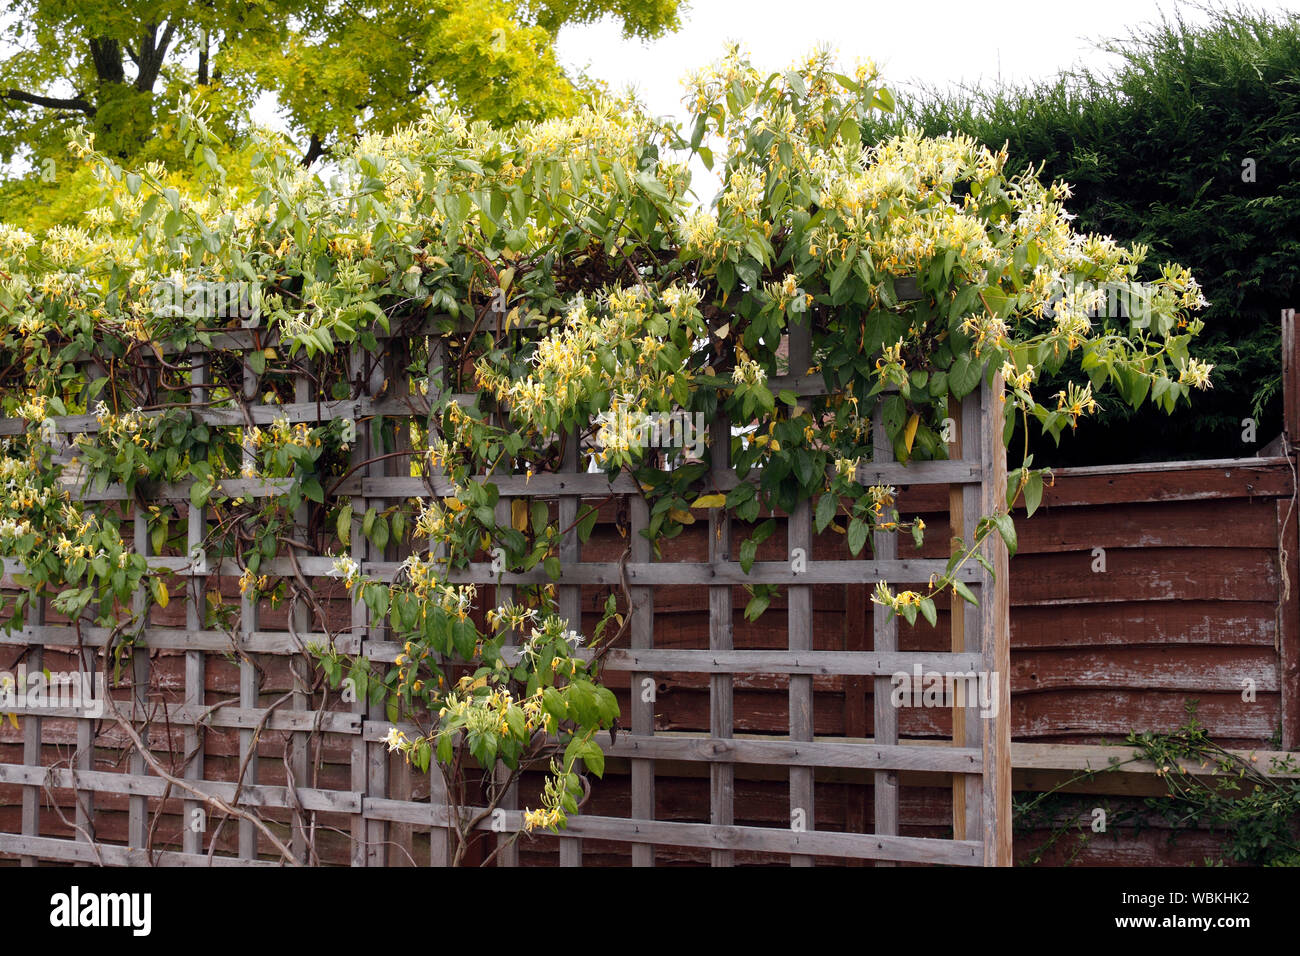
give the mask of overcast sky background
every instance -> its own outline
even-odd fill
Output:
[[[900,94],[919,85],[942,88],[965,84],[1021,84],[1050,77],[1078,63],[1104,68],[1112,61],[1095,49],[1101,39],[1125,37],[1131,29],[1179,15],[1191,23],[1208,20],[1203,6],[1154,0],[1004,0],[976,4],[970,0],[921,0],[885,3],[870,0],[692,0],[680,31],[650,43],[624,40],[612,19],[590,26],[563,28],[557,50],[566,67],[584,68],[619,91],[632,84],[655,114],[681,115],[682,79],[687,73],[720,57],[728,40],[739,41],[761,69],[779,69],[820,44],[829,43],[847,63],[871,57],[881,66],[884,82]],[[1300,3],[1265,0],[1248,5],[1256,9],[1296,11]]]

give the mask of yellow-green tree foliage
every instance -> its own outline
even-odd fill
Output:
[[[621,21],[625,35],[649,38],[678,27],[677,0],[364,0],[358,3],[321,3],[316,0],[209,0],[129,0],[117,3],[85,3],[80,0],[11,0],[6,19],[14,49],[0,63],[0,160],[35,170],[0,189],[0,218],[34,227],[72,222],[74,210],[85,204],[87,180],[73,173],[64,149],[69,132],[83,124],[93,131],[100,149],[120,160],[174,162],[181,157],[170,117],[183,102],[198,97],[225,141],[239,146],[247,129],[249,112],[260,96],[272,93],[308,164],[367,131],[387,132],[420,116],[433,102],[453,105],[468,115],[501,123],[571,113],[594,87],[586,78],[570,76],[556,60],[554,44],[561,26],[612,16]],[[233,172],[248,166],[246,155],[228,163]]]

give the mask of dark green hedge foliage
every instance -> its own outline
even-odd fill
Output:
[[[1149,270],[1170,259],[1192,268],[1211,303],[1200,343],[1204,359],[1214,363],[1213,388],[1170,418],[1148,407],[1134,413],[1103,399],[1103,412],[1063,438],[1059,448],[1039,448],[1037,462],[1054,465],[1252,456],[1281,431],[1280,311],[1300,303],[1300,18],[1294,14],[1262,14],[1240,9],[1216,13],[1206,26],[1171,19],[1105,47],[1119,56],[1119,68],[1074,70],[1052,82],[1021,89],[924,95],[906,104],[891,126],[915,125],[934,135],[951,130],[967,133],[994,147],[1008,143],[1013,165],[1042,164],[1041,177],[1068,181],[1076,190],[1071,205],[1081,229],[1150,244]],[[1243,443],[1243,418],[1256,419],[1256,443]],[[1253,159],[1255,182],[1243,181],[1246,159]]]

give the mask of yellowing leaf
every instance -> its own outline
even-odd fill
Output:
[[[170,599],[168,590],[164,582],[154,577],[150,582],[156,602],[162,609],[167,607]]]
[[[464,503],[457,498],[448,498],[443,500],[445,500],[447,508],[453,512],[460,512],[465,508]]]
[[[912,449],[914,440],[919,424],[919,414],[914,413],[907,422],[904,434],[904,438],[906,449],[910,453]]]
[[[690,506],[694,509],[701,509],[720,508],[725,507],[726,501],[726,496],[722,494],[703,495]]]
[[[669,516],[676,521],[682,524],[693,524],[696,518],[687,511],[674,508],[669,510]]]
[[[517,498],[511,501],[511,523],[513,528],[518,531],[523,532],[527,530],[528,522],[528,505],[525,499]]]
[[[19,729],[19,725],[17,717],[15,713],[10,713],[6,715],[9,721],[14,729]]]

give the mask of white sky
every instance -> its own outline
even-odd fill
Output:
[[[1208,19],[1202,10],[1184,3],[1150,0],[920,0],[884,3],[870,0],[692,0],[681,31],[650,43],[623,40],[613,21],[562,30],[558,44],[561,61],[572,68],[584,67],[618,91],[634,85],[653,113],[681,115],[682,77],[722,55],[727,40],[739,41],[760,69],[780,69],[821,43],[830,43],[847,64],[870,57],[880,65],[885,85],[903,95],[913,82],[940,88],[962,83],[1017,83],[1048,78],[1081,61],[1098,68],[1110,62],[1094,48],[1101,39],[1126,36],[1131,27],[1153,23],[1179,12],[1190,23]],[[1300,2],[1256,1],[1252,8],[1296,11]]]

